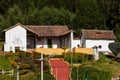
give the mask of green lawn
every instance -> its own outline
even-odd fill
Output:
[[[3,69],[8,70],[12,69],[12,67],[10,63],[9,64],[9,60],[4,56],[6,55],[0,55],[0,69]]]

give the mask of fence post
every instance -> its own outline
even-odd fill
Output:
[[[2,68],[2,74],[4,74],[4,70]]]
[[[14,71],[12,68],[11,74],[13,75],[13,71]]]
[[[110,79],[113,80],[113,78]]]

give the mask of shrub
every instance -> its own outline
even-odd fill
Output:
[[[19,65],[22,67],[20,68],[26,69],[30,69],[30,64],[27,64],[23,63]]]
[[[37,59],[41,57],[41,54],[37,52],[33,52],[33,59]]]
[[[31,53],[22,51],[19,51],[19,56],[20,58],[31,57]]]
[[[115,56],[116,58],[117,56],[120,51],[120,42],[115,42],[117,43],[110,43],[108,46],[109,48]]]
[[[72,62],[75,63],[82,63],[87,62],[92,59],[89,59],[93,56],[85,54],[80,53],[76,53],[68,52],[70,53],[66,53],[66,57],[64,57],[64,61],[65,60],[69,62],[70,63],[71,62],[71,58],[72,58]],[[62,55],[64,56],[64,54]]]
[[[20,72],[19,73],[20,75],[27,74],[29,70],[23,69],[18,71]]]
[[[17,66],[17,63],[15,61],[9,60],[9,61],[14,68],[18,67]]]

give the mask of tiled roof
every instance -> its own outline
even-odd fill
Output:
[[[23,25],[19,23],[15,25],[7,29],[3,30],[3,31],[7,31],[17,26],[20,26],[33,33],[37,34],[39,36],[47,36],[45,37],[54,36],[60,36],[70,33],[71,31],[75,32],[73,30],[69,30],[68,27],[69,26],[59,26],[61,25],[55,26],[44,26],[30,25]]]
[[[30,30],[35,33],[39,36],[59,36],[67,32],[69,32],[69,30],[67,26],[26,26],[25,24],[25,27],[29,30]]]
[[[82,36],[86,39],[112,39],[112,40],[116,39],[116,37],[113,32],[114,31],[106,30],[81,30],[82,34]]]

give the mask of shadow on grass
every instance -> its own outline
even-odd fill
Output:
[[[118,62],[120,62],[120,57],[116,57],[112,55],[106,55],[106,57],[112,60],[114,60]]]
[[[116,57],[112,55],[106,55],[106,57],[110,59],[114,59]]]

